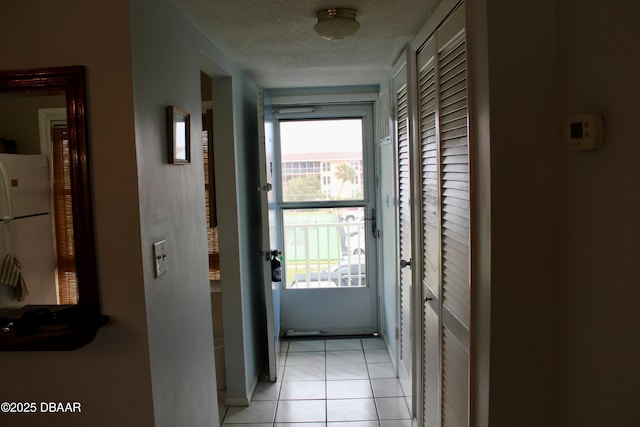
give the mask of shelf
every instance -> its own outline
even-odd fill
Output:
[[[1,327],[5,328],[11,323],[13,324],[5,330],[0,330],[0,351],[63,351],[74,350],[90,343],[100,328],[106,324],[109,320],[107,316],[98,316],[89,314],[78,306],[26,306],[19,309],[0,309]]]

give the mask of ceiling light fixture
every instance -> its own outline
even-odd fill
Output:
[[[347,37],[354,35],[358,30],[360,25],[356,18],[357,10],[348,8],[332,8],[328,9],[323,9],[316,12],[318,20],[314,28],[317,34],[322,38],[333,41],[340,41]]]

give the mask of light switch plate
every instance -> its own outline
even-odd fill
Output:
[[[166,240],[160,240],[160,241],[153,243],[153,251],[155,270],[155,276],[156,278],[166,273],[167,271]]]

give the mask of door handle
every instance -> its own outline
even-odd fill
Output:
[[[376,212],[375,208],[372,208],[371,213],[371,218],[372,220],[371,225],[371,229],[373,236],[376,240],[379,236],[379,230],[377,230]]]
[[[272,257],[276,257],[282,254],[283,253],[279,250],[271,250],[267,252],[263,251],[259,251],[257,252],[258,256],[263,257],[264,257],[265,261],[270,261]]]
[[[408,261],[404,260],[400,260],[400,267],[403,268],[407,267],[411,267],[411,260]]]

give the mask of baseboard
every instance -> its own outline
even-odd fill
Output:
[[[227,397],[224,401],[224,405],[228,407],[247,407],[249,406],[258,384],[259,380],[259,376],[255,376],[252,384],[245,397]]]
[[[250,401],[251,400],[246,397],[241,397],[233,398],[227,397],[224,402],[224,405],[228,407],[248,407],[250,402]]]
[[[393,354],[391,351],[390,346],[386,338],[388,338],[387,337],[383,335],[382,339],[385,344],[385,347],[391,361],[392,367],[397,377],[399,376],[398,366],[396,354]],[[396,345],[395,347],[397,350],[398,346],[398,341],[396,341]]]

